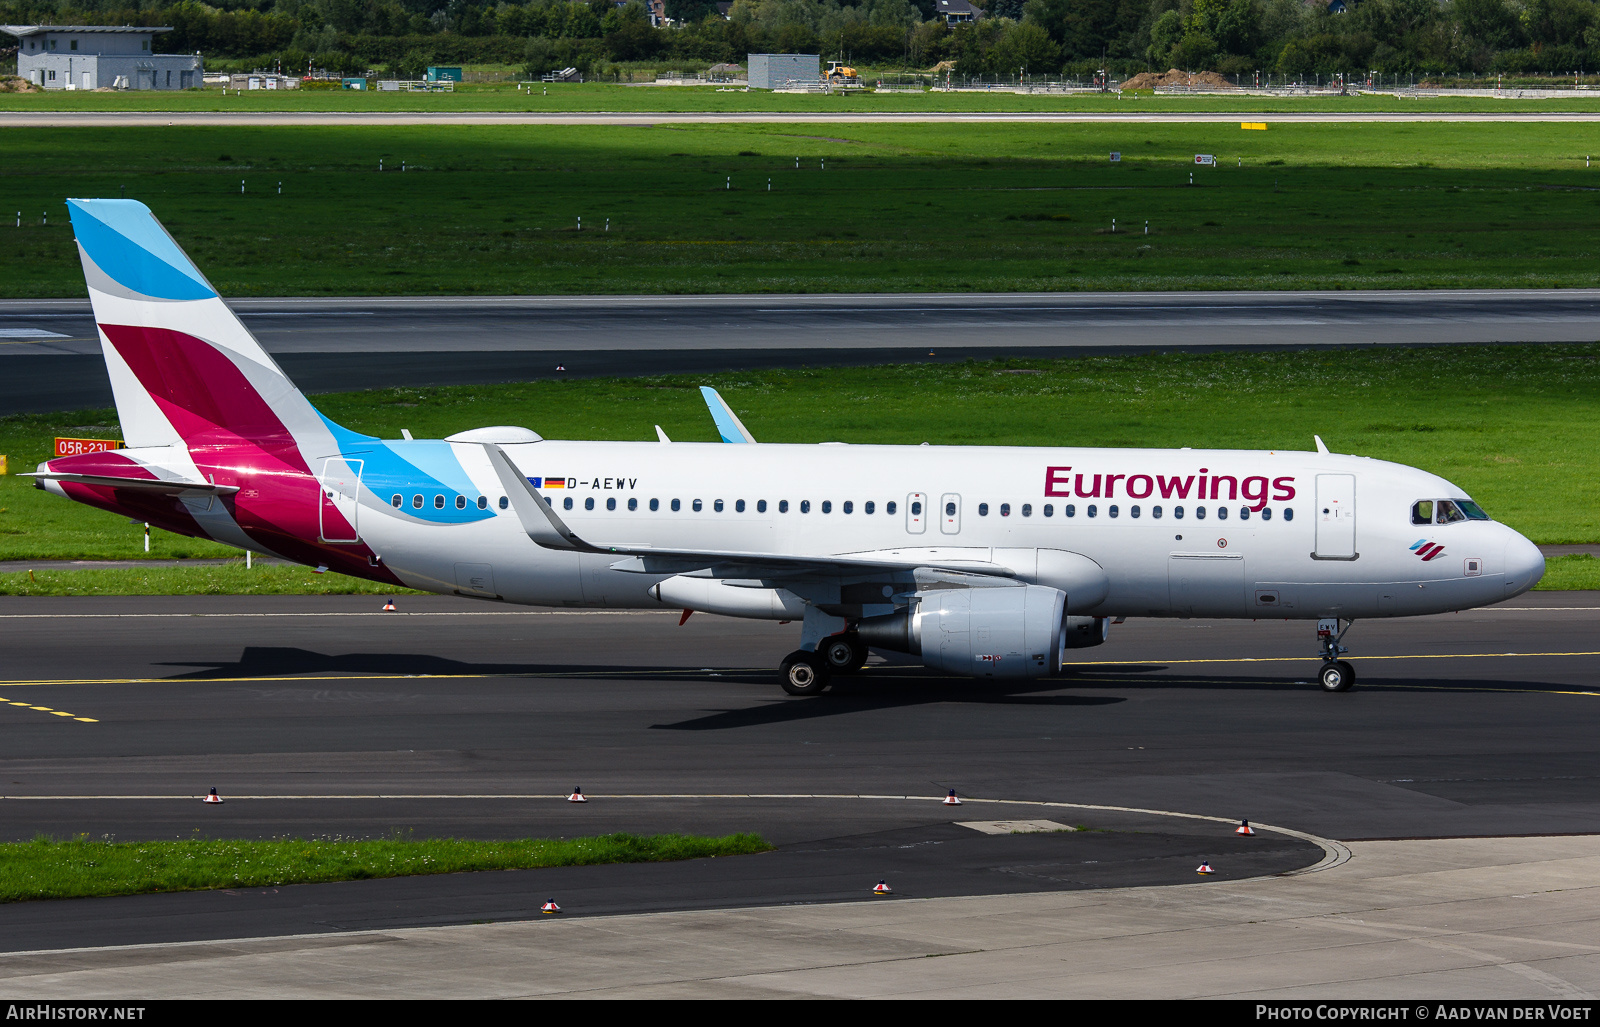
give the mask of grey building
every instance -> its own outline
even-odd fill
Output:
[[[752,89],[819,88],[821,80],[820,55],[784,54],[748,54],[748,87]]]
[[[3,25],[0,30],[18,38],[18,76],[45,89],[93,89],[105,87],[131,89],[179,89],[202,86],[203,62],[199,55],[161,54],[152,53],[153,35],[172,31],[171,27],[132,27],[40,25],[27,26]]]

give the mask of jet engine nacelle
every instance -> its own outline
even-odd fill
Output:
[[[919,655],[928,668],[971,677],[1020,678],[1048,676],[1059,672],[1067,636],[1066,593],[1044,586],[1020,585],[937,590],[919,593],[912,609],[861,621],[857,632],[866,645]]]
[[[1063,628],[1063,649],[1089,648],[1103,644],[1108,638],[1111,619],[1102,617],[1069,616],[1064,619]]]

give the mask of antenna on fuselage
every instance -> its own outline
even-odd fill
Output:
[[[1329,450],[1319,435],[1314,435],[1315,442],[1318,454],[1329,454]]]

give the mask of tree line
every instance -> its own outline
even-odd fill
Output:
[[[639,0],[531,0],[521,3],[472,0],[147,0],[0,0],[0,24],[140,24],[172,26],[175,31],[157,37],[157,50],[282,62],[286,69],[312,64],[340,71],[386,70],[414,75],[429,63],[509,63],[539,74],[554,67],[636,62],[742,62],[749,52],[812,52],[870,65],[925,69],[947,60],[962,77],[1084,75],[1103,67],[1115,75],[1172,68],[1230,74],[1416,74],[1494,73],[1564,75],[1600,67],[1600,9],[1590,0],[972,0],[986,15],[972,24],[947,25],[935,14],[935,0],[736,0],[725,19],[712,0],[665,0],[670,26],[654,27]]]

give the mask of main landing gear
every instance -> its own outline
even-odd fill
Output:
[[[831,675],[855,673],[864,665],[868,656],[868,647],[854,633],[843,633],[825,638],[818,644],[816,651],[798,650],[787,655],[779,666],[782,686],[788,694],[798,696],[811,696],[819,694],[829,686]]]
[[[1323,662],[1318,675],[1319,683],[1325,692],[1344,692],[1352,688],[1356,680],[1356,674],[1352,664],[1338,657],[1349,651],[1338,643],[1353,624],[1353,621],[1344,621],[1342,627],[1339,618],[1318,620],[1318,640]]]

